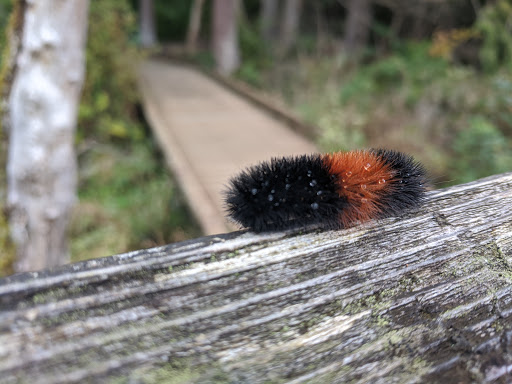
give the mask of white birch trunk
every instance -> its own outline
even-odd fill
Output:
[[[43,1],[29,1],[25,11],[21,40],[21,48],[16,59],[17,68],[8,101],[8,109],[10,124],[9,150],[7,167],[9,223],[12,237],[17,247],[17,262],[14,268],[18,271],[35,270],[69,261],[66,230],[72,207],[76,198],[76,161],[73,143],[81,88],[84,76],[84,58],[87,26],[88,0],[47,0]]]

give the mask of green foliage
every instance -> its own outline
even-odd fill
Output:
[[[340,58],[326,58],[322,59],[301,57],[298,62],[281,67],[285,74],[279,78],[287,81],[273,81],[270,87],[276,87],[288,102],[307,120],[321,129],[317,141],[322,149],[328,151],[359,148],[365,146],[380,146],[399,149],[412,154],[425,164],[437,185],[458,183],[495,173],[512,170],[510,159],[512,128],[512,68],[503,66],[491,74],[480,73],[469,67],[460,66],[440,57],[432,57],[429,53],[429,43],[397,43],[393,53],[369,64],[356,67]]]
[[[452,174],[458,183],[466,182],[489,175],[496,174],[512,170],[512,144],[493,123],[482,117],[474,117],[469,122],[469,126],[458,134],[454,142],[454,150],[455,154],[453,163]]]
[[[192,4],[192,0],[166,0],[164,1],[155,1],[154,4],[155,8],[156,24],[157,34],[160,41],[184,41],[188,26],[190,12]],[[204,12],[208,6],[206,3]]]
[[[499,0],[488,5],[479,13],[477,22],[475,26],[476,30],[479,31],[483,39],[483,46],[480,52],[480,56],[484,69],[489,72],[494,71],[504,64],[510,66],[512,63],[512,0]]]
[[[337,112],[327,113],[320,117],[316,123],[322,131],[322,133],[318,141],[320,145],[325,151],[332,152],[341,150],[346,151],[365,147],[366,143],[366,138],[361,126],[366,122],[364,116],[356,112],[347,110],[343,111],[339,110]]]
[[[127,1],[123,0],[105,0],[90,2],[89,27],[86,62],[86,77],[79,111],[78,140],[90,137],[102,140],[107,140],[111,138],[141,140],[143,133],[136,119],[136,105],[138,98],[136,87],[135,68],[139,58],[135,45],[131,41],[130,37],[134,35],[136,18]]]
[[[6,211],[4,206],[5,202],[5,197],[6,173],[5,175],[6,162],[7,144],[2,125],[0,121],[0,278],[13,272],[12,269],[15,256],[15,249],[10,237]],[[8,28],[13,28],[15,20],[11,16],[12,4],[12,0],[0,0],[0,98],[3,98],[6,91],[5,83],[8,78],[9,64],[4,60],[10,49],[9,44],[7,44],[7,36]],[[3,112],[0,104],[0,120]]]
[[[0,63],[0,68],[2,64],[2,56],[5,52],[1,52],[6,45],[6,29],[8,22],[9,17],[12,7],[12,0],[0,0],[0,48]]]
[[[18,28],[21,18],[20,16],[21,4],[17,3],[13,11],[13,5],[11,0],[0,0],[0,100],[0,117],[1,117],[3,113],[2,109],[4,100],[9,92],[11,79],[11,71],[13,64],[13,48],[8,39],[8,35]],[[1,119],[0,119],[0,135],[3,131]]]
[[[136,18],[128,0],[104,0],[90,2],[89,29],[87,49],[86,76],[79,113],[78,133],[79,161],[80,166],[79,203],[76,208],[71,227],[71,252],[73,261],[83,258],[97,257],[184,239],[200,233],[192,223],[172,180],[166,172],[162,160],[155,155],[157,151],[147,140],[143,124],[137,111],[139,99],[135,75],[140,56],[135,45],[136,27]]]
[[[73,239],[72,246],[73,258],[85,254],[96,257],[133,249],[183,240],[185,232],[189,235],[199,235],[198,229],[190,223],[189,214],[173,182],[161,164],[161,160],[153,154],[157,151],[149,142],[143,141],[122,150],[111,146],[97,146],[81,158],[80,201],[73,221],[71,233]]]
[[[242,60],[241,65],[236,74],[237,77],[246,82],[254,86],[259,87],[262,85],[261,73],[270,65],[270,55],[268,50],[260,36],[258,29],[247,21],[245,21],[240,23],[239,30],[240,52]]]
[[[206,51],[203,51],[199,52],[191,58],[193,62],[199,66],[201,68],[206,71],[213,71],[215,67],[215,61],[211,52]]]
[[[319,128],[319,136],[316,141],[324,151],[330,151],[347,150],[365,147],[367,143],[365,134],[362,129],[368,121],[365,113],[356,108],[340,106],[339,95],[339,85],[341,81],[344,64],[330,58],[319,59],[315,57],[311,59],[303,57],[300,64],[283,66],[284,74],[272,81],[272,86],[279,86],[279,90],[286,100],[295,108],[303,119]]]
[[[429,167],[442,178],[450,178],[453,183],[459,183],[496,173],[512,170],[511,158],[506,152],[511,150],[506,134],[512,135],[512,71],[506,69],[491,76],[479,76],[471,69],[456,66],[441,58],[428,56],[428,46],[421,44],[407,44],[391,55],[357,71],[348,82],[342,85],[341,104],[345,113],[355,106],[364,114],[366,121],[359,129],[366,131],[367,136],[383,136],[369,128],[373,125],[389,131],[387,140],[393,140],[415,149],[422,140],[421,149]],[[401,135],[396,127],[383,128],[382,117],[378,118],[378,111],[385,116],[385,120],[397,121],[400,125],[409,120]],[[336,134],[327,132],[322,138],[336,143]],[[391,134],[395,131],[402,137],[398,139]],[[343,128],[338,128],[339,135],[344,135]],[[389,147],[397,145],[390,141]],[[322,141],[323,146],[330,147]],[[339,124],[345,124],[346,119]]]
[[[491,78],[492,90],[485,99],[486,110],[487,114],[492,116],[496,122],[496,124],[502,128],[502,130],[510,136],[512,136],[512,70],[499,72]]]
[[[7,275],[11,273],[15,255],[15,251],[14,246],[9,236],[9,227],[6,218],[3,213],[0,213],[0,277]],[[3,202],[0,202],[0,208],[3,208]]]
[[[422,90],[434,79],[445,76],[449,64],[442,58],[431,57],[428,52],[428,44],[405,44],[393,54],[361,68],[354,73],[348,82],[344,83],[341,89],[340,98],[342,104],[346,105],[356,100],[361,108],[368,109],[375,96],[381,96],[391,90],[400,89],[408,104],[413,105],[421,95]]]
[[[261,87],[262,80],[261,78],[262,74],[257,64],[249,61],[250,62],[243,62],[239,69],[237,70],[236,77],[246,82],[254,87]]]

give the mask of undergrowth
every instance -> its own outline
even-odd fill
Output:
[[[135,249],[145,248],[186,239],[200,234],[198,227],[190,221],[190,216],[182,197],[174,182],[168,173],[152,142],[147,140],[125,148],[108,145],[96,145],[80,157],[79,202],[75,209],[71,227],[71,250],[73,261],[88,258],[103,256]]]
[[[344,57],[328,57],[322,58],[301,56],[295,63],[283,64],[266,73],[266,87],[281,95],[302,117],[320,128],[320,134],[317,141],[320,148],[325,151],[346,150],[365,147],[384,147],[398,149],[412,154],[427,166],[436,186],[456,184],[512,169],[512,71],[509,66],[503,66],[492,72],[483,72],[471,67],[458,65],[445,58],[430,56],[430,42],[411,42],[402,44],[393,53],[362,66],[354,66]]]
[[[426,165],[436,186],[456,184],[493,174],[512,170],[512,6],[510,0],[499,0],[488,4],[480,10],[473,26],[457,29],[436,31],[431,41],[413,41],[394,38],[387,53],[375,52],[369,45],[363,62],[357,62],[339,52],[322,56],[312,50],[302,49],[283,61],[268,62],[268,53],[263,45],[255,43],[254,32],[249,26],[241,31],[241,51],[247,53],[237,76],[252,85],[282,97],[304,120],[319,127],[318,146],[323,151],[347,150],[366,147],[387,147],[409,152]]]
[[[71,226],[71,256],[73,261],[124,252],[186,239],[200,234],[196,224],[192,221],[181,196],[158,150],[149,137],[149,130],[138,111],[139,98],[135,74],[136,66],[142,55],[135,46],[136,16],[127,1],[105,0],[101,2],[91,2],[90,7],[86,78],[80,106],[77,136],[77,146],[79,153],[79,202],[75,209]]]

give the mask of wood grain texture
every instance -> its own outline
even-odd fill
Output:
[[[106,382],[305,383],[423,383],[512,382],[512,172],[439,191],[429,192],[426,204],[416,212],[339,231],[303,231],[260,234],[241,232],[215,236],[80,263],[37,273],[24,273],[0,280],[0,382]]]

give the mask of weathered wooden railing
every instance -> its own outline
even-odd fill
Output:
[[[0,281],[0,382],[46,383],[75,382],[155,382],[306,383],[357,382],[378,383],[423,382],[427,383],[512,382],[512,173],[429,193],[424,207],[401,218],[393,218],[339,231],[316,231],[257,234],[241,232],[203,238],[162,247],[79,263],[41,272],[16,275]]]

